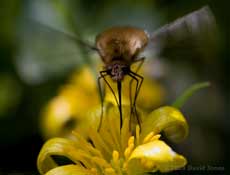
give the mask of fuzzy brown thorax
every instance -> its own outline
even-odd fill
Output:
[[[141,29],[136,28],[132,27],[113,27],[111,28],[106,30],[100,34],[96,37],[96,46],[98,50],[100,56],[105,65],[105,69],[108,70],[113,80],[117,81],[121,81],[126,73],[127,70],[129,70],[130,66],[135,60],[140,52],[144,49],[148,42],[148,37],[146,33]]]

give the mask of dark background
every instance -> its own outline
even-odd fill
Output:
[[[126,24],[135,25],[153,31],[162,25],[201,7],[208,4],[215,15],[219,30],[218,48],[216,54],[206,58],[199,58],[170,61],[172,71],[166,84],[170,92],[168,102],[177,95],[186,87],[194,82],[208,80],[213,84],[210,88],[198,93],[188,101],[182,110],[187,117],[190,128],[190,134],[188,139],[183,143],[175,146],[176,151],[183,154],[190,161],[186,169],[176,172],[184,174],[212,174],[212,171],[189,169],[189,166],[195,168],[213,166],[226,169],[217,171],[213,174],[227,174],[227,163],[229,152],[229,129],[230,125],[229,114],[229,29],[229,2],[225,0],[220,1],[210,0],[192,1],[173,0],[115,1],[107,1],[103,0],[61,1],[53,0],[47,1],[17,0],[1,0],[0,5],[0,109],[0,174],[12,173],[31,174],[38,174],[36,167],[36,159],[44,140],[41,134],[39,126],[41,109],[49,99],[56,95],[59,86],[64,84],[73,70],[80,67],[85,63],[84,59],[79,60],[75,57],[85,56],[80,47],[73,50],[73,45],[56,33],[45,29],[37,24],[30,21],[32,17],[54,26],[62,27],[64,23],[82,38],[92,41],[97,33],[109,26]],[[174,74],[172,70],[178,70]]]

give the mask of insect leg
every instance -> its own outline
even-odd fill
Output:
[[[145,57],[142,57],[136,60],[134,60],[134,63],[139,62],[140,62],[136,70],[135,69],[135,73],[137,73],[143,64],[145,60]]]
[[[136,100],[138,95],[140,91],[140,89],[142,85],[144,79],[145,78],[140,75],[134,72],[130,71],[131,76],[136,78],[133,79],[138,79],[136,77],[140,78],[140,85],[139,83],[136,93],[135,91],[135,96],[134,103],[136,103]]]
[[[129,83],[129,93],[130,107],[130,114],[129,127],[131,130],[132,116],[134,112],[133,107],[132,89],[133,79],[134,79],[133,76],[132,76],[128,74],[126,75],[128,75],[132,78]],[[136,81],[135,81],[136,83],[138,82]],[[137,88],[137,85],[136,86]]]
[[[108,74],[107,71],[100,71],[100,76],[98,78],[98,87],[100,92],[101,108],[101,116],[99,125],[98,130],[99,131],[101,127],[103,118],[103,109],[104,105],[103,101],[104,103],[104,98],[102,94],[102,89],[100,79],[101,81],[101,77],[105,82],[107,86],[108,86],[112,93],[115,99],[118,106],[119,106],[119,103],[114,91],[107,80],[106,80],[105,76],[109,75]]]
[[[137,112],[136,106],[136,102],[140,89],[142,85],[143,81],[144,78],[141,76],[131,71],[130,72],[128,75],[134,79],[131,79],[136,81],[136,86],[134,98],[134,101],[131,107],[131,113],[132,113],[134,112],[137,118],[137,121],[140,126],[140,119]],[[140,83],[138,79],[138,78],[140,78]]]
[[[102,72],[100,72],[100,75],[97,80],[100,97],[101,107],[101,115],[99,124],[98,129],[99,132],[102,124],[103,116],[104,101],[104,98],[102,90],[101,81],[100,81],[105,75],[102,74]]]
[[[114,91],[109,83],[106,79],[105,76],[109,75],[107,74],[107,71],[101,71],[100,74],[105,82],[107,86],[108,86],[112,93],[116,101],[117,105],[119,105],[119,103]],[[106,73],[105,75],[102,73]]]
[[[136,109],[132,109],[137,107],[135,107],[136,99],[134,100],[135,102],[133,105],[132,98],[132,86],[133,80],[134,80],[136,79],[132,77],[134,76],[131,76],[132,78],[129,83],[129,93],[130,107],[131,105],[130,111],[131,109],[130,114],[130,125],[131,123],[132,118],[131,116],[133,112],[133,110],[137,110]],[[138,66],[135,71],[135,73],[137,73],[143,64],[145,60],[145,57],[142,57],[138,59],[133,62],[140,62]],[[138,85],[137,83],[136,88],[135,95],[136,97],[136,93],[139,91],[137,89]],[[138,83],[138,80],[135,81]],[[141,83],[142,85],[142,82]]]
[[[140,62],[140,63],[135,71],[135,73],[137,73],[143,64],[145,60],[145,57],[141,57],[140,59],[133,61],[136,62]],[[131,79],[129,83],[129,94],[130,104],[132,104],[132,84],[134,79]]]

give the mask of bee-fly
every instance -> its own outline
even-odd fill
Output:
[[[121,97],[122,83],[121,83],[125,76],[130,76],[132,79],[130,85],[133,80],[136,81],[136,86],[135,90],[134,101],[131,100],[131,113],[135,114],[137,118],[138,123],[141,123],[137,113],[136,108],[136,100],[141,86],[143,81],[143,77],[138,74],[130,69],[131,65],[136,62],[140,62],[140,67],[144,60],[144,57],[139,57],[139,53],[144,49],[148,42],[148,37],[145,31],[141,29],[133,27],[113,27],[106,30],[100,34],[96,38],[96,47],[101,58],[104,63],[104,70],[100,72],[100,77],[98,78],[100,90],[101,91],[100,81],[101,77],[106,83],[109,87],[113,94],[116,99],[117,103],[119,107],[120,117],[120,127],[122,127],[122,99]],[[113,81],[117,82],[118,101],[115,94],[108,82],[105,78],[106,75],[110,76]]]
[[[131,77],[130,86],[134,80],[136,83],[136,87],[133,102],[130,96],[131,112],[137,117],[137,121],[140,125],[140,121],[136,109],[136,101],[144,78],[136,72],[141,66],[144,61],[145,57],[141,57],[139,54],[145,50],[154,51],[160,55],[165,55],[168,49],[175,50],[174,52],[189,51],[189,55],[194,55],[197,51],[201,52],[203,48],[208,48],[205,44],[209,44],[214,41],[216,34],[216,25],[214,17],[208,6],[202,8],[176,20],[173,22],[162,27],[155,32],[148,34],[143,30],[135,27],[113,27],[108,29],[96,36],[95,46],[86,43],[74,35],[59,31],[59,34],[64,34],[69,38],[75,41],[77,44],[98,52],[104,64],[104,70],[100,71],[100,75],[98,78],[100,93],[102,108],[102,112],[100,122],[98,129],[100,129],[103,115],[103,96],[101,91],[102,89],[100,82],[102,78],[113,94],[118,105],[120,114],[120,127],[122,127],[122,100],[121,96],[122,86],[122,81],[126,75]],[[106,79],[105,76],[110,76],[112,80],[117,82],[118,100],[115,93]],[[139,65],[135,71],[131,70],[131,65],[136,62],[139,62]]]
[[[205,48],[211,43],[215,45],[215,37],[217,33],[215,19],[211,11],[208,6],[202,8],[176,20],[173,22],[162,27],[149,35],[144,30],[134,27],[114,27],[106,30],[96,37],[96,48],[101,58],[105,65],[104,70],[100,72],[99,81],[102,77],[115,96],[115,94],[110,86],[104,77],[108,75],[115,81],[117,82],[118,98],[117,102],[119,107],[120,117],[120,127],[122,127],[121,87],[121,83],[125,75],[132,78],[131,82],[136,80],[136,89],[133,102],[131,102],[131,112],[133,112],[137,118],[137,121],[140,125],[140,121],[136,109],[136,100],[144,78],[135,71],[131,71],[130,66],[134,63],[140,61],[138,70],[146,57],[140,57],[140,53],[146,50],[155,50],[160,55],[166,55],[167,49],[175,50],[175,52],[184,52],[185,50],[189,51],[189,55],[195,55],[198,53],[205,52]]]

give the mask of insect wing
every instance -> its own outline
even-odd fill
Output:
[[[168,57],[171,59],[176,58],[180,59],[186,57],[191,57],[191,58],[211,55],[214,50],[210,48],[216,48],[217,34],[217,28],[215,19],[213,14],[208,6],[206,6],[185,16],[176,20],[173,22],[162,27],[150,35],[150,41],[147,48],[153,51],[157,56],[164,57]]]
[[[58,77],[62,76],[83,65],[89,62],[88,58],[90,51],[94,49],[94,47],[87,43],[81,40],[81,38],[74,35],[75,34],[70,33],[57,29],[51,27],[34,20],[26,20],[19,35],[21,43],[18,55],[16,59],[16,63],[18,71],[21,77],[28,83],[40,83],[49,79],[50,78]]]

